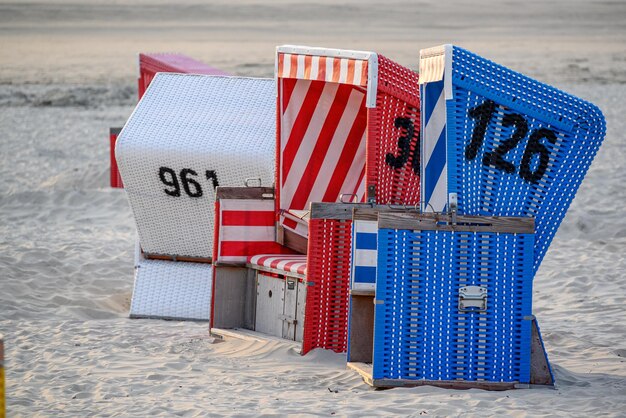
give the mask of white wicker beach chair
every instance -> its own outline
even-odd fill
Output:
[[[247,178],[260,179],[261,184],[270,186],[274,180],[275,152],[275,86],[272,80],[246,78],[158,73],[120,134],[116,145],[116,157],[137,227],[141,256],[136,267],[136,280],[130,316],[196,319],[209,320],[212,265],[215,189],[219,186],[242,186]],[[202,295],[202,309],[188,311],[191,295]]]

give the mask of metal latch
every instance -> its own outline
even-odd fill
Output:
[[[294,290],[296,285],[296,284],[295,280],[287,280],[287,289],[290,290]]]
[[[486,311],[487,307],[487,288],[480,286],[464,286],[459,289],[459,303],[458,307],[459,311],[467,312],[476,311]]]
[[[280,314],[279,317],[280,320],[287,323],[297,325],[298,321],[297,319],[291,316]]]

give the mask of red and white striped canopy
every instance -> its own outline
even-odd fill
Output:
[[[336,57],[299,54],[282,53],[278,52],[278,69],[277,76],[280,78],[292,78],[322,81],[354,85],[363,87],[367,86],[368,64],[367,60]]]
[[[368,85],[368,73],[371,69],[370,59],[376,58],[376,54],[367,52],[332,50],[316,48],[284,46],[278,48],[276,66],[278,85],[279,126],[278,145],[279,155],[278,186],[279,210],[284,214],[291,210],[307,210],[311,202],[337,202],[342,194],[358,195],[363,201],[365,193],[365,167]],[[306,228],[283,215],[280,222],[287,228],[306,237]]]

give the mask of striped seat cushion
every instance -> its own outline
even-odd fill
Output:
[[[248,258],[248,263],[254,267],[262,267],[279,270],[305,276],[307,271],[306,255],[293,255],[271,254],[261,254],[249,257]]]

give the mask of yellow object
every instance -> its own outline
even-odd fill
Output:
[[[0,333],[0,418],[6,418],[5,409],[5,387],[4,366],[4,348],[3,337]]]

